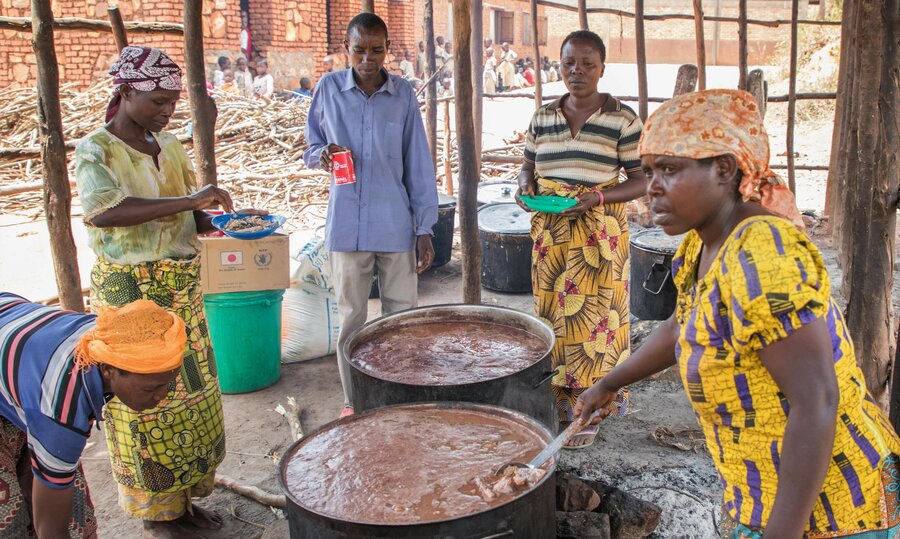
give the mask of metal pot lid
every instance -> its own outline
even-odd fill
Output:
[[[506,181],[492,181],[479,184],[477,191],[477,201],[479,205],[498,203],[508,203],[515,202],[514,196],[518,187],[517,183]]]
[[[454,207],[457,205],[457,201],[456,197],[450,196],[449,195],[439,194],[438,197],[438,208],[445,208]]]
[[[631,244],[646,251],[655,252],[668,255],[674,255],[680,245],[686,234],[671,236],[667,234],[660,228],[651,228],[631,237]]]
[[[478,212],[479,230],[486,232],[502,234],[530,234],[531,228],[531,213],[524,211],[516,203],[502,203],[483,206]]]

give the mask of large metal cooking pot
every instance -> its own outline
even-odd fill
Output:
[[[553,539],[556,533],[555,514],[555,459],[550,464],[549,473],[531,489],[505,503],[481,512],[451,519],[420,524],[375,524],[344,521],[318,513],[301,505],[287,488],[286,474],[288,464],[299,448],[319,434],[342,424],[382,411],[383,409],[358,414],[326,424],[295,443],[284,453],[279,466],[279,484],[286,497],[290,534],[291,539],[412,538],[477,539],[523,538],[528,539]],[[455,408],[479,411],[502,417],[532,431],[548,444],[552,441],[553,435],[535,420],[515,411],[498,407],[473,404],[440,402],[403,405],[404,408]],[[397,462],[398,466],[424,466],[441,464],[420,462],[415,463]]]
[[[482,251],[482,286],[491,290],[512,293],[532,292],[531,260],[534,243],[531,236],[531,214],[523,210],[516,204],[503,203],[486,205],[478,210],[479,239]]]
[[[515,203],[515,196],[518,186],[517,182],[510,180],[495,180],[491,181],[483,182],[478,185],[476,197],[478,208],[488,204],[505,203]]]
[[[672,260],[684,236],[669,236],[662,229],[652,228],[631,236],[630,245],[631,268],[630,273],[631,286],[630,307],[632,314],[641,320],[664,320],[669,318],[674,311],[677,299],[677,293],[671,273]]]
[[[537,419],[554,433],[558,427],[558,417],[549,385],[552,376],[550,352],[554,346],[555,338],[553,330],[534,316],[508,308],[482,305],[464,305],[460,304],[422,307],[392,314],[373,321],[357,331],[343,344],[342,358],[350,364],[353,409],[359,412],[394,404],[418,402],[459,401],[496,405],[519,411]],[[497,378],[456,385],[413,385],[384,379],[358,367],[352,360],[355,347],[381,332],[390,331],[427,323],[464,321],[490,323],[524,330],[540,338],[545,344],[544,352],[529,366],[522,370]]]

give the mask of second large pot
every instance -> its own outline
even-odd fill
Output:
[[[496,405],[519,411],[540,421],[552,432],[557,432],[558,416],[550,388],[550,380],[555,372],[551,368],[550,352],[554,346],[555,338],[553,330],[534,316],[508,308],[479,305],[439,305],[413,309],[379,318],[354,333],[343,345],[342,356],[350,365],[353,409],[359,412],[394,404],[443,401],[469,402]],[[381,332],[399,331],[422,323],[480,322],[523,330],[541,339],[544,345],[542,353],[534,358],[527,367],[507,375],[471,383],[454,384],[451,379],[442,385],[420,385],[399,382],[382,378],[357,366],[352,359],[355,348]]]

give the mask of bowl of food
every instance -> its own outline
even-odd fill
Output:
[[[249,240],[263,238],[273,233],[286,222],[285,216],[271,215],[237,214],[231,213],[222,215],[214,216],[211,221],[212,225],[226,235],[233,238]]]

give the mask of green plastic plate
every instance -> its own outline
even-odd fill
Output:
[[[557,214],[578,204],[576,200],[571,198],[556,196],[526,196],[520,196],[526,206],[533,210],[544,213],[550,213]]]

